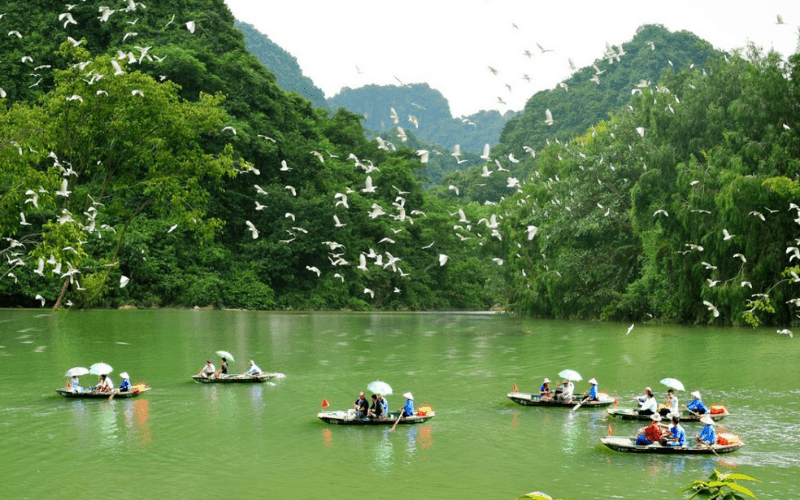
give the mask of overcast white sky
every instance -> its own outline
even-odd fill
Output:
[[[764,48],[777,50],[785,57],[797,51],[800,18],[800,0],[743,0],[603,1],[574,0],[570,2],[530,0],[405,0],[396,3],[383,0],[225,0],[237,20],[251,24],[295,57],[303,71],[329,98],[345,86],[355,88],[370,84],[393,84],[425,82],[448,98],[453,116],[467,115],[483,109],[521,110],[529,97],[539,90],[551,88],[570,75],[568,57],[580,68],[602,57],[606,41],[614,46],[632,39],[637,28],[644,24],[661,24],[671,31],[689,30],[719,49],[733,50],[751,41]],[[536,43],[554,52],[541,53]],[[497,68],[498,76],[492,75],[487,66]],[[534,54],[530,59],[524,55],[525,49]],[[778,14],[786,24],[777,25]],[[530,84],[523,79],[523,74],[530,75]],[[508,104],[499,104],[498,96]]]

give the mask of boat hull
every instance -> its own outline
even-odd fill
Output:
[[[397,420],[399,413],[390,413],[387,418],[379,419],[367,419],[349,418],[347,411],[333,411],[331,412],[321,412],[316,416],[325,423],[336,425],[357,425],[376,426],[384,425],[393,426]],[[424,415],[415,414],[414,416],[401,419],[397,425],[417,424],[426,422],[435,416],[435,412],[432,411]]]
[[[64,388],[56,389],[56,392],[65,397],[70,398],[95,399],[108,399],[113,394],[115,399],[132,398],[140,395],[150,390],[150,386],[142,390],[126,392],[88,392],[78,393],[74,392],[70,389]]]
[[[528,393],[510,392],[506,396],[516,403],[525,406],[555,407],[572,408],[576,406],[580,401],[580,396],[575,398],[569,403],[552,400],[544,400],[538,395]],[[614,403],[614,399],[605,394],[600,394],[600,401],[588,401],[582,404],[579,408],[597,408],[608,407]]]
[[[243,375],[237,375],[223,376],[218,378],[202,377],[198,375],[193,375],[192,378],[196,381],[202,383],[263,383],[275,377],[275,374],[271,373],[263,373],[259,376]]]
[[[607,409],[608,413],[611,417],[623,420],[651,421],[650,415],[640,415],[633,409]],[[704,415],[696,415],[686,412],[682,413],[680,416],[682,422],[698,422],[702,416],[709,416],[713,421],[718,421],[731,414],[726,411],[724,413],[714,414],[707,413]]]
[[[686,446],[680,447],[666,446],[656,443],[645,446],[635,444],[637,438],[633,437],[615,437],[612,436],[601,439],[601,443],[613,450],[622,452],[633,453],[677,454],[682,455],[708,455],[730,453],[744,446],[744,442],[739,442],[727,445],[722,445],[718,444],[706,446],[702,446],[695,442],[691,442]]]

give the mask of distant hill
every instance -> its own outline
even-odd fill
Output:
[[[510,118],[514,116],[514,111],[501,114],[497,111],[484,111],[462,118],[453,118],[447,99],[437,90],[424,83],[404,86],[394,86],[368,85],[355,89],[345,87],[336,95],[327,100],[332,110],[342,107],[365,116],[365,128],[379,134],[399,126],[411,131],[419,138],[430,143],[435,143],[452,150],[455,144],[459,144],[463,151],[480,152],[486,143],[496,144],[500,136],[500,132]],[[395,108],[400,122],[395,126],[390,116],[391,108]],[[420,127],[416,127],[409,119],[410,115],[417,118]]]
[[[611,113],[618,111],[632,102],[632,94],[642,80],[655,86],[666,72],[672,73],[691,66],[702,68],[710,56],[721,54],[712,45],[687,31],[671,32],[660,25],[644,25],[638,28],[632,40],[614,48],[615,53],[623,50],[624,54],[616,58],[606,58],[595,62],[596,67],[588,66],[577,70],[564,83],[566,87],[557,86],[553,89],[538,92],[527,102],[523,112],[514,117],[503,130],[501,137],[502,149],[519,157],[523,156],[522,146],[527,145],[536,148],[544,147],[546,138],[565,140],[584,134],[589,127],[609,118]],[[545,115],[547,108],[551,111],[554,122],[551,126],[545,123]]]
[[[314,85],[312,80],[304,75],[295,57],[276,44],[266,35],[260,32],[252,25],[235,20],[234,25],[244,34],[246,48],[252,54],[275,75],[279,86],[286,91],[295,91],[313,103],[316,107],[328,107],[323,91]]]
[[[577,69],[570,77],[551,89],[538,92],[529,99],[523,111],[510,119],[502,131],[499,143],[492,151],[492,159],[496,159],[516,177],[525,179],[536,167],[536,159],[523,148],[528,147],[538,152],[550,142],[564,142],[585,134],[592,127],[626,110],[640,84],[655,88],[664,77],[692,67],[701,71],[709,58],[721,55],[712,45],[687,31],[671,32],[660,25],[645,25],[638,28],[632,40],[612,48],[616,55],[622,50],[622,55],[598,60],[592,65]],[[461,190],[467,198],[477,201],[497,200],[513,191],[506,186],[506,176],[493,176],[488,179],[481,179],[482,163],[471,167],[466,174],[457,173],[443,179],[443,183],[456,183],[465,187]],[[548,125],[545,121],[547,109],[552,113],[553,123]],[[519,164],[509,160],[509,154],[519,160]],[[495,165],[490,162],[490,171]]]

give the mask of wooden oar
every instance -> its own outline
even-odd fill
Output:
[[[112,390],[112,392],[108,399],[109,402],[112,401],[116,393],[116,392]]]
[[[403,411],[401,411],[398,417],[393,426],[390,430],[390,432],[394,430],[398,424],[400,420],[403,416]]]
[[[576,411],[579,407],[580,408],[583,403],[589,400],[589,398],[588,396],[582,400],[576,405],[572,408],[572,411]]]
[[[721,458],[720,456],[713,447],[713,446],[705,442],[706,441],[699,440],[698,442],[703,446],[709,449],[719,458]]]

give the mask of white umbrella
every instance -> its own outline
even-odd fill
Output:
[[[660,381],[660,383],[670,388],[678,390],[683,391],[685,390],[684,386],[679,380],[672,378],[665,378]]]
[[[107,375],[113,372],[113,368],[109,365],[105,363],[102,362],[91,365],[89,371],[90,374],[99,375]]]
[[[65,377],[69,377],[80,376],[85,375],[90,373],[88,369],[84,367],[73,367],[66,372]]]
[[[226,358],[226,360],[235,361],[234,357],[228,352],[223,350],[218,350],[220,351],[216,351],[216,354],[222,358]]]
[[[560,372],[559,373],[559,377],[572,381],[581,381],[582,379],[581,375],[577,372],[576,371],[567,369]]]
[[[370,392],[383,395],[392,395],[392,389],[390,385],[384,382],[380,381],[373,381],[366,387]]]

